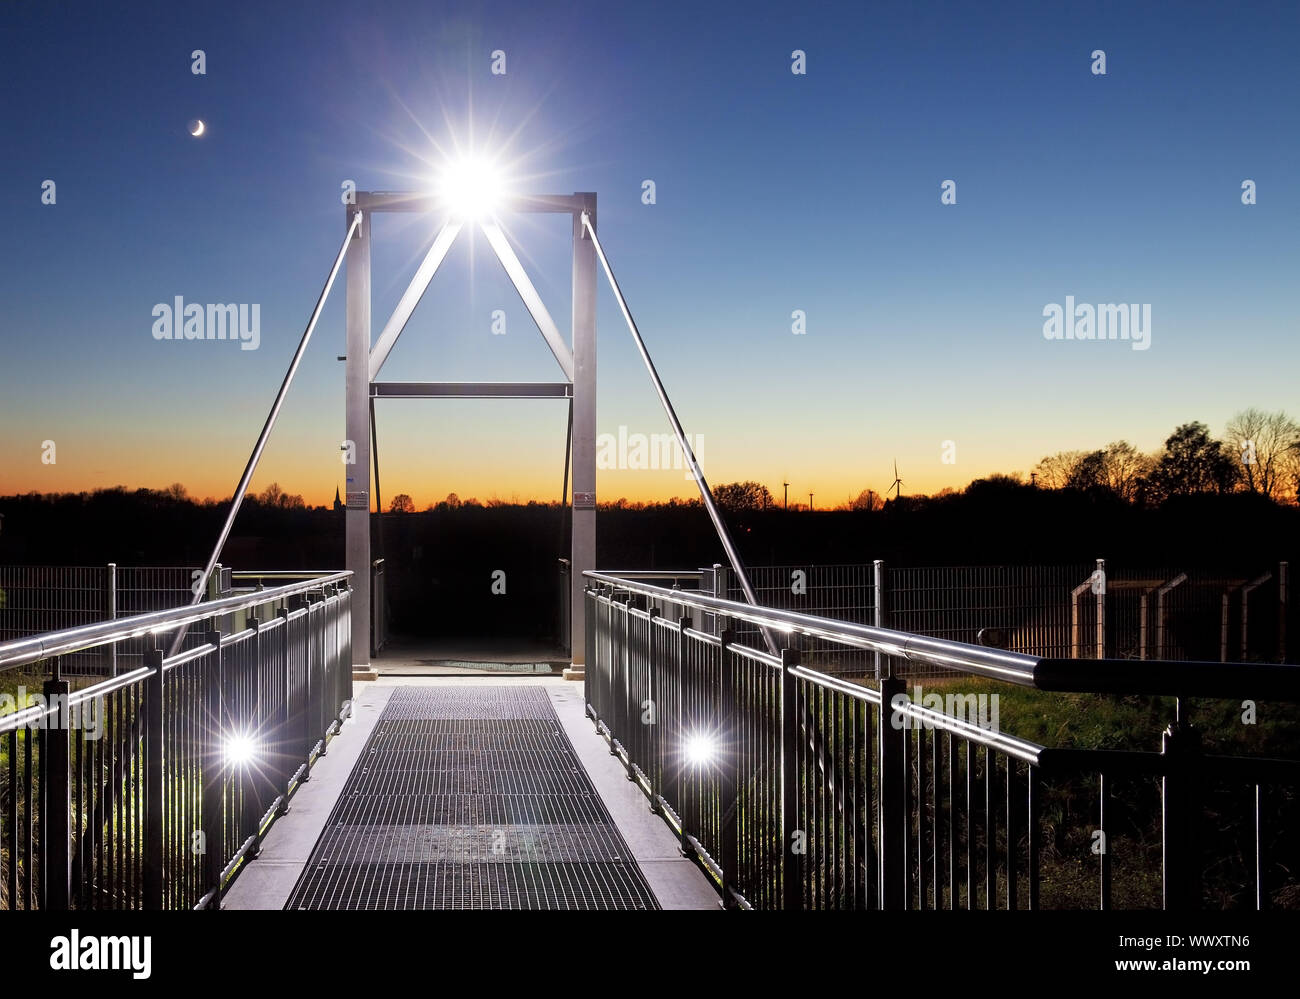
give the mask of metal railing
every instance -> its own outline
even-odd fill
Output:
[[[727,907],[787,909],[1017,908],[1147,906],[1186,909],[1202,905],[1202,875],[1213,865],[1217,887],[1235,877],[1236,903],[1265,908],[1281,889],[1295,892],[1293,823],[1300,761],[1209,755],[1187,716],[1186,697],[1300,700],[1300,668],[1285,665],[1049,658],[937,639],[668,589],[608,573],[588,572],[586,708],[629,773],[714,880]],[[904,681],[910,670],[937,668],[1044,692],[1173,695],[1177,705],[1157,752],[1051,748],[1005,733],[975,694],[957,694],[958,702],[909,697]],[[873,686],[802,666],[799,644],[815,640],[882,656],[883,679]],[[737,640],[733,621],[768,628],[788,646],[777,656]],[[697,628],[686,612],[717,615],[729,626],[719,635]],[[1244,858],[1242,869],[1223,874],[1228,857]],[[1160,829],[1152,845],[1142,841],[1152,823]]]
[[[47,675],[35,703],[0,716],[0,909],[140,909],[219,908],[223,890],[256,853],[269,826],[281,813],[351,708],[350,572],[337,572],[272,588],[0,644],[0,677],[35,671]],[[60,668],[63,657],[114,642],[147,637],[154,646],[142,667],[75,690]],[[196,645],[169,656],[162,649],[172,631],[187,625]],[[239,631],[222,634],[218,622],[240,619]]]

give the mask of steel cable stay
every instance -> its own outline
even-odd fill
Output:
[[[700,466],[637,326],[590,219],[589,212],[581,213],[582,226],[592,242],[630,332],[698,488],[703,502],[724,549],[739,580],[747,602],[756,607],[760,606],[741,557],[737,551]],[[844,785],[836,776],[825,748],[820,730],[802,718],[800,723],[821,774],[833,796],[841,815],[845,812]],[[768,627],[759,626],[770,655],[780,658],[780,649]]]
[[[651,381],[671,426],[719,539],[738,577],[747,601],[754,606],[760,606],[741,557],[737,551],[700,466],[653,362],[590,220],[589,212],[581,213],[582,225],[592,242],[639,353],[648,371]],[[780,648],[767,628],[761,628],[769,653],[780,656]]]
[[[216,563],[219,559],[245,495],[291,384],[300,364],[334,282],[345,258],[349,243],[362,223],[362,214],[359,210],[354,215],[304,332],[241,477],[219,536],[200,578],[194,583],[191,604],[200,603]],[[176,633],[168,654],[173,657],[178,651],[189,626],[183,625]]]

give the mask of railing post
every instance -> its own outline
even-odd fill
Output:
[[[212,908],[220,909],[223,842],[222,831],[226,781],[223,739],[226,733],[226,721],[223,700],[224,678],[220,631],[213,627],[203,637],[202,644],[214,646],[204,679],[205,723],[202,727],[202,810],[201,814],[204,882],[202,894],[213,892]]]
[[[42,867],[39,880],[41,907],[49,911],[68,911],[71,898],[71,860],[70,703],[70,684],[62,677],[60,657],[54,659],[52,677],[45,682],[43,690],[46,704],[53,706],[53,714],[47,715],[40,742]]]
[[[734,632],[728,629],[720,634],[720,729],[718,733],[720,776],[720,784],[722,900],[723,907],[729,909],[737,907],[732,891],[739,893],[739,829],[737,772],[739,757],[739,728],[736,717],[736,690],[740,666],[735,656],[730,653],[729,646],[734,639]]]
[[[626,776],[629,781],[635,781],[633,754],[636,742],[634,726],[639,719],[638,705],[634,703],[634,694],[632,682],[632,596],[629,592],[624,602],[623,617],[623,657],[622,661],[623,681],[621,685],[623,709],[623,723],[621,728],[619,742],[624,746]]]
[[[263,731],[260,723],[261,703],[262,698],[260,681],[261,641],[260,621],[255,617],[249,617],[246,623],[254,631],[248,642],[252,645],[245,666],[244,689],[248,692],[249,700],[244,706],[244,717],[239,719],[236,728],[248,747],[251,759],[240,762],[239,783],[242,791],[241,838],[246,839],[257,834],[264,808],[263,802],[264,764],[266,756]],[[258,846],[254,845],[250,860],[259,852]]]
[[[319,684],[314,681],[313,674],[316,658],[314,654],[315,643],[313,629],[314,605],[307,594],[303,594],[303,601],[305,613],[302,617],[303,625],[303,660],[304,668],[303,707],[301,735],[302,741],[302,759],[309,762],[314,744],[313,735],[314,700]]]
[[[281,622],[278,631],[280,638],[279,659],[281,680],[279,699],[278,722],[274,730],[276,762],[277,793],[285,795],[280,811],[282,815],[287,813],[289,782],[295,772],[291,730],[291,709],[292,681],[290,663],[290,609],[286,606],[280,608],[277,614]]]
[[[146,704],[144,740],[145,772],[144,816],[145,834],[143,865],[143,902],[145,910],[156,911],[163,909],[164,819],[164,781],[163,766],[164,722],[164,654],[162,649],[156,648],[145,653],[145,664],[154,671],[146,682],[145,696]]]
[[[800,653],[793,649],[783,649],[781,653],[780,695],[781,699],[781,757],[780,761],[782,864],[781,881],[781,909],[786,910],[799,910],[802,906],[802,849],[796,850],[798,803],[800,792],[800,776],[797,764],[798,755],[797,682],[791,671],[800,664]]]
[[[678,619],[678,646],[677,669],[678,682],[677,715],[673,745],[674,763],[671,769],[675,794],[675,806],[680,822],[680,849],[683,855],[691,856],[693,852],[688,840],[692,817],[690,804],[691,790],[690,782],[685,779],[686,757],[685,750],[687,687],[687,631],[693,619],[683,614]]]
[[[1162,752],[1166,763],[1162,783],[1163,899],[1165,910],[1193,911],[1200,907],[1201,869],[1197,831],[1201,821],[1198,765],[1201,755],[1200,734],[1182,718],[1183,707],[1180,702],[1177,719],[1162,733]]]
[[[651,811],[657,814],[661,812],[658,797],[662,790],[663,778],[663,748],[659,713],[661,706],[661,655],[657,638],[658,627],[656,623],[660,616],[660,610],[655,606],[648,607],[647,653],[647,677],[650,714],[649,744],[646,762],[647,778]]]
[[[887,674],[880,682],[881,701],[878,719],[879,767],[880,907],[885,910],[900,910],[906,908],[909,888],[906,839],[908,834],[906,752],[906,715],[896,724],[893,705],[896,698],[907,700],[904,681],[892,674],[892,666],[887,666]]]
[[[875,628],[886,628],[886,596],[884,562],[876,559],[873,563],[873,621]],[[878,681],[882,675],[882,653],[877,650],[873,652],[875,677]]]
[[[109,620],[117,619],[117,584],[116,571],[117,567],[115,563],[108,563],[106,567],[106,594],[107,600],[106,615]],[[109,647],[109,675],[114,677],[118,674],[117,653],[117,642],[112,642]]]
[[[617,744],[624,733],[624,717],[626,713],[626,675],[620,676],[620,667],[624,662],[623,647],[616,644],[620,640],[625,647],[627,634],[627,601],[611,594],[610,607],[610,635],[608,681],[609,701],[609,717],[606,722],[610,737],[609,751],[611,755],[618,756]],[[615,612],[616,604],[620,608]]]

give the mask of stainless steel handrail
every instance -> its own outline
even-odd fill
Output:
[[[24,665],[57,655],[62,655],[159,631],[167,631],[212,617],[247,609],[272,601],[311,591],[326,585],[348,581],[351,571],[339,571],[301,582],[199,604],[194,604],[58,631],[0,644],[0,670]]]
[[[761,607],[704,595],[696,591],[669,590],[612,573],[592,570],[582,574],[594,582],[724,616],[788,634],[800,634],[932,666],[936,666],[1047,691],[1221,697],[1247,697],[1300,701],[1300,666],[1290,664],[1058,659],[1005,651],[773,608]]]
[[[664,579],[687,579],[702,580],[704,573],[700,570],[685,570],[681,571],[665,570],[601,570],[606,575],[613,575],[622,579],[639,580]]]

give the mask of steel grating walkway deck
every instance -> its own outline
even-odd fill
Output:
[[[512,685],[463,687],[398,687],[385,707],[287,903],[286,909],[428,910],[433,909],[659,909],[655,897],[573,750],[544,688]]]

